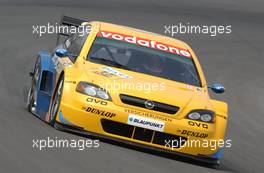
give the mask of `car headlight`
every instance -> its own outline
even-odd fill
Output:
[[[105,100],[111,101],[111,98],[108,92],[102,88],[101,88],[98,86],[97,85],[85,82],[79,82],[76,88],[76,91],[81,93],[84,94],[94,97],[95,97]]]
[[[212,115],[208,114],[204,114],[201,116],[201,120],[205,122],[210,122],[212,119]]]
[[[189,114],[188,113],[188,118],[191,119],[196,120],[200,119],[201,115],[197,112],[193,112]]]
[[[187,116],[187,119],[196,120],[204,122],[212,123],[213,122],[215,113],[213,111],[209,110],[195,110],[191,111]]]
[[[98,97],[104,99],[104,100],[108,100],[109,98],[109,94],[107,92],[99,90],[97,93]]]

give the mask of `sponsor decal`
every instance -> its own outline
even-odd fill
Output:
[[[53,56],[52,60],[54,64],[55,69],[58,71],[59,65],[59,57],[55,56]]]
[[[143,116],[145,117],[154,119],[163,121],[172,122],[172,119],[167,117],[164,117],[156,115],[149,113],[138,111],[130,109],[124,109],[125,112],[129,114],[133,114]]]
[[[128,122],[126,122],[130,125],[136,126],[139,127],[148,129],[158,131],[163,132],[165,124],[163,121],[154,120],[138,116],[133,114],[129,114],[128,118]]]
[[[194,121],[188,121],[188,125],[192,126],[201,127],[205,129],[208,129],[208,124]]]
[[[192,90],[195,88],[191,85],[186,85],[186,88]]]
[[[61,71],[63,68],[72,66],[73,63],[71,61],[68,57],[60,58],[56,56],[53,56],[52,60],[54,64],[54,66],[57,71]]]
[[[94,73],[98,75],[103,76],[109,78],[109,77],[113,77],[114,75],[106,71],[91,71]]]
[[[132,77],[124,73],[120,72],[119,71],[114,69],[110,67],[103,67],[102,70],[104,72],[117,76],[121,78],[127,79],[131,79]]]
[[[109,112],[93,108],[89,107],[83,107],[82,109],[86,111],[87,112],[103,116],[111,118],[116,116],[116,114],[114,113]]]
[[[94,103],[102,105],[106,105],[109,103],[107,102],[99,99],[88,97],[86,100],[87,102]]]
[[[112,39],[138,45],[143,46],[149,48],[151,48],[166,52],[183,56],[190,58],[191,58],[191,56],[190,52],[186,49],[181,48],[169,45],[151,40],[128,35],[117,33],[110,32],[106,31],[99,31],[97,35],[98,37],[102,37],[110,39]]]
[[[195,137],[200,138],[207,138],[208,136],[208,134],[204,133],[197,132],[193,131],[185,130],[179,130],[177,131],[184,135]]]
[[[67,57],[61,57],[63,58],[58,58],[59,63],[64,67],[70,67],[72,64],[71,60]]]

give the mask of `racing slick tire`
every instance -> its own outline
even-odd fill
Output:
[[[50,124],[52,127],[56,123],[56,119],[59,109],[62,95],[64,82],[64,75],[62,75],[59,80],[57,84],[56,88],[54,92],[53,97],[51,101],[50,114]]]
[[[35,97],[36,99],[36,88],[37,82],[39,75],[39,57],[37,57],[34,67],[34,72],[30,72],[30,75],[32,79],[31,80],[31,85],[28,91],[26,103],[26,107],[29,112],[34,113],[36,108],[37,103]],[[35,77],[37,76],[37,81]]]

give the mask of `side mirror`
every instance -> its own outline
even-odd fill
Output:
[[[56,49],[55,54],[59,57],[65,57],[69,55],[68,51],[65,49]]]
[[[215,93],[220,94],[225,92],[225,88],[222,84],[217,83],[213,84],[210,86],[207,87],[209,88]]]

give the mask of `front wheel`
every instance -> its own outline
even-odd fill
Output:
[[[50,123],[53,127],[54,126],[59,109],[62,95],[64,79],[63,75],[59,80],[56,88],[54,92],[54,94],[51,105],[50,112]]]

